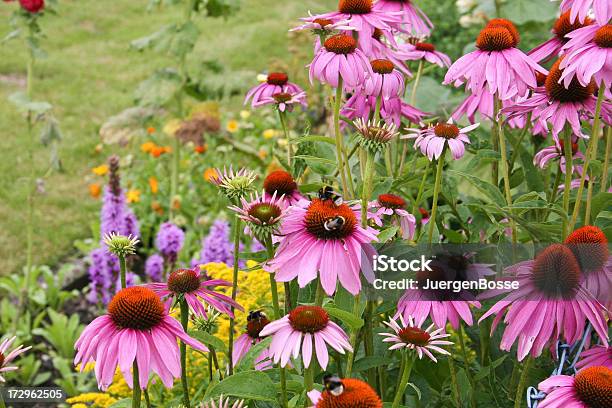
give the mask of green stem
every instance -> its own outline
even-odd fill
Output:
[[[349,193],[346,175],[343,151],[343,140],[340,128],[340,110],[343,92],[343,80],[339,73],[338,78],[338,85],[336,89],[333,111],[334,131],[335,137],[336,151],[338,163],[338,170],[340,174],[343,193],[348,194]]]
[[[350,343],[353,351],[347,353],[347,358],[346,377],[349,378],[351,377],[353,366],[354,360],[354,356],[357,351],[357,343],[359,331],[358,329],[351,329],[350,339]],[[359,292],[354,298],[354,303],[352,313],[357,319],[361,318],[360,308],[361,310],[361,295]]]
[[[147,389],[144,389],[143,392],[145,400],[146,406],[147,408],[151,408],[151,406],[150,397]]]
[[[0,394],[0,408],[6,408],[6,407],[1,391]]]
[[[186,344],[182,341],[180,341],[180,351],[181,373],[181,381],[183,392],[183,403],[186,408],[190,408],[190,403],[187,370],[186,363],[187,365],[186,356]],[[180,309],[181,323],[184,331],[187,332],[188,331],[189,309],[187,302],[183,297],[180,302]]]
[[[286,113],[279,110],[278,112],[281,125],[285,138],[287,141],[287,163],[289,171],[291,172],[292,159],[293,155],[293,148],[286,122]]]
[[[572,173],[572,149],[571,140],[572,132],[570,126],[567,124],[564,132],[564,147],[565,169],[565,175],[563,199],[563,207],[565,214],[569,217],[570,198]],[[568,220],[564,217],[563,224],[563,231],[562,236],[564,240],[567,237],[568,231]]]
[[[372,187],[372,182],[374,174],[374,157],[375,153],[368,150],[367,155],[366,166],[364,172],[364,176],[362,192],[361,215],[362,226],[365,228],[367,227],[367,215],[368,205],[371,193]]]
[[[450,376],[451,378],[451,390],[456,407],[461,407],[460,399],[460,395],[458,383],[457,378],[457,372],[455,364],[453,358],[453,356],[449,356],[448,359]]]
[[[591,206],[592,202],[591,203],[592,197],[593,189],[596,179],[595,181],[595,176],[592,176],[588,183],[587,194],[586,205],[584,219],[584,225],[589,225],[590,221]]]
[[[604,166],[602,175],[601,188],[601,192],[606,192],[607,190],[608,179],[609,165],[611,160],[612,150],[612,127],[608,126],[606,128],[606,148],[605,153]]]
[[[380,113],[382,102],[382,95],[378,95],[376,100],[375,109],[373,117],[374,122],[375,121],[379,121],[380,119]]]
[[[463,359],[464,363],[465,371],[467,375],[469,383],[471,384],[471,390],[470,392],[471,398],[470,402],[472,407],[476,407],[475,392],[474,393],[475,382],[470,369],[470,365],[465,344],[465,335],[462,323],[459,326],[459,331],[458,336]]]
[[[429,174],[429,171],[431,166],[431,162],[429,161],[428,161],[422,177],[421,184],[420,182],[418,193],[413,205],[412,212],[414,215],[417,212],[421,202],[424,189],[425,183]]]
[[[520,378],[518,386],[516,391],[514,403],[514,408],[522,408],[524,401],[523,397],[525,387],[527,382],[528,376],[532,361],[533,361],[531,357],[527,357],[527,358],[523,366],[523,370]]]
[[[497,130],[497,135],[499,139],[499,145],[501,156],[501,162],[502,176],[504,180],[504,188],[507,204],[510,208],[512,205],[512,197],[511,190],[508,158],[506,141],[503,126],[503,121],[498,119],[496,120]],[[496,93],[494,103],[495,107],[494,112],[494,116],[497,118],[502,107],[501,101]],[[512,229],[512,239],[513,243],[517,243],[517,234],[515,222],[512,217],[510,220],[510,225]]]
[[[446,144],[438,160],[434,188],[432,208],[429,228],[428,235],[428,244],[431,244],[433,239],[433,233],[436,222],[437,211],[439,194],[440,192],[442,177],[442,171],[443,169],[446,151]]]
[[[320,307],[324,304],[323,303],[325,297],[325,293],[321,283],[320,279],[317,279],[317,287],[315,295],[315,305]]]
[[[303,372],[305,392],[308,392],[314,389],[314,366],[315,362],[312,356],[310,363],[308,367],[304,367],[304,374]],[[307,397],[305,401],[305,407],[309,407],[310,405]],[[310,341],[314,341],[312,337]]]
[[[232,300],[236,301],[237,293],[238,276],[239,266],[239,262],[240,240],[242,224],[241,219],[236,215],[234,226],[234,243],[233,266],[232,296]],[[229,375],[233,375],[233,364],[232,360],[233,344],[235,321],[235,317],[231,317],[230,322],[228,346],[228,371]],[[231,310],[234,315],[234,308],[232,305]]]
[[[127,269],[126,263],[126,259],[123,255],[119,257],[120,267],[120,276],[121,288],[123,289],[127,287],[126,279]]]
[[[392,408],[398,408],[401,404],[402,399],[404,395],[406,388],[409,382],[411,372],[414,361],[414,356],[409,356],[407,352],[404,352],[402,356],[403,364],[403,368],[401,378],[396,391],[392,404]]]
[[[133,389],[132,404],[132,408],[140,408],[141,400],[141,388],[139,382],[139,373],[138,366],[136,361],[134,361],[133,366]]]
[[[578,190],[571,220],[568,230],[571,231],[576,223],[582,201],[581,199],[584,189],[584,185],[588,171],[591,159],[597,156],[597,147],[599,136],[599,132],[601,120],[600,115],[605,94],[606,87],[602,80],[599,88],[594,118],[593,122],[592,133],[587,152],[585,156],[585,160]]]
[[[419,62],[419,63],[416,75],[414,80],[412,89],[411,94],[410,103],[413,107],[414,106],[416,102],[416,95],[417,89],[419,85],[422,74],[423,73],[424,61],[422,58]]]

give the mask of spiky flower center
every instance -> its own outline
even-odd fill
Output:
[[[291,100],[292,99],[292,95],[288,93],[282,92],[281,93],[277,93],[273,95],[274,100],[278,103],[285,103]]]
[[[268,75],[267,79],[267,83],[271,85],[275,85],[280,86],[286,85],[288,81],[288,76],[286,73],[280,72],[273,72]]]
[[[560,16],[555,22],[553,27],[553,31],[557,38],[563,42],[567,42],[569,40],[565,36],[571,32],[575,30],[591,24],[592,22],[588,16],[582,24],[577,18],[572,24],[570,21],[570,15],[571,11],[567,11]]]
[[[271,172],[264,181],[264,188],[267,194],[272,195],[276,192],[276,195],[279,196],[283,195],[288,196],[292,195],[297,189],[297,185],[292,176],[288,172],[281,170]]]
[[[373,32],[372,37],[373,38],[379,41],[382,37],[383,36],[383,32],[381,29],[377,28],[375,28]]]
[[[382,194],[378,196],[378,201],[382,206],[386,208],[397,209],[404,208],[407,202],[402,198],[396,195],[392,194]]]
[[[165,313],[165,309],[163,304],[159,297],[150,289],[138,286],[123,289],[116,294],[108,305],[108,314],[116,326],[123,329],[148,330],[154,328],[163,320]]]
[[[612,25],[609,24],[602,27],[596,32],[593,40],[599,47],[604,48],[612,48]]]
[[[595,226],[584,226],[574,231],[566,238],[565,242],[570,248],[576,257],[583,272],[601,271],[609,257],[608,241],[605,235],[601,229]]]
[[[327,51],[332,52],[336,54],[342,54],[346,55],[354,52],[357,47],[357,40],[351,36],[344,34],[338,34],[328,38],[324,43],[324,46]]]
[[[372,8],[372,0],[339,0],[338,10],[342,13],[347,14],[367,14],[371,12]]]
[[[576,154],[578,150],[578,143],[574,142],[572,142],[571,145],[572,156]],[[564,140],[559,140],[560,148],[562,156],[563,155],[565,155],[565,144]]]
[[[535,73],[537,85],[539,87],[545,86],[545,84],[547,76],[541,72],[537,71]]]
[[[431,336],[426,332],[420,328],[412,327],[405,327],[399,331],[398,336],[404,343],[410,344],[423,347],[427,345],[429,341]]]
[[[375,73],[382,74],[389,74],[393,72],[394,68],[394,64],[390,61],[386,59],[377,59],[372,61],[371,62],[372,69]]]
[[[3,353],[1,351],[0,353],[0,368],[2,368],[4,364],[5,361],[5,357]]]
[[[480,33],[477,38],[476,45],[480,50],[489,52],[496,51],[502,51],[516,46],[517,43],[511,33],[506,27],[500,26],[486,26]]]
[[[586,404],[590,408],[607,408],[612,406],[612,370],[604,366],[592,366],[579,371],[574,380],[574,389],[580,400]]]
[[[333,24],[333,21],[328,19],[318,18],[313,20],[313,23],[320,25],[323,28]]]
[[[502,27],[507,29],[510,33],[515,43],[515,47],[520,41],[520,36],[518,31],[515,25],[509,20],[501,18],[495,18],[488,21],[487,27]]]
[[[258,220],[262,224],[266,225],[271,224],[280,217],[282,211],[277,205],[265,202],[254,204],[249,210],[248,215]]]
[[[321,397],[317,403],[316,408],[383,408],[382,401],[372,387],[363,381],[356,379],[341,379],[342,391],[339,395],[335,394],[334,390],[325,390],[321,393]]]
[[[329,320],[329,315],[324,309],[318,306],[298,306],[289,313],[289,322],[294,329],[305,333],[314,333],[322,330],[327,327]]]
[[[305,217],[305,225],[308,232],[320,239],[342,239],[346,238],[352,234],[357,226],[357,221],[354,212],[348,205],[344,204],[337,205],[331,200],[313,199],[307,210]]]
[[[415,46],[418,51],[433,52],[435,51],[435,46],[432,44],[430,43],[418,42],[415,45]]]
[[[436,136],[445,138],[446,139],[454,139],[459,136],[460,130],[457,126],[453,124],[443,123],[438,123],[434,128],[434,132]]]
[[[175,293],[181,294],[188,293],[192,292],[196,290],[200,287],[200,280],[197,274],[194,270],[188,269],[180,269],[171,273],[168,279],[168,289]]]
[[[544,249],[534,260],[531,279],[535,286],[543,293],[556,298],[563,297],[568,297],[572,295],[579,285],[581,273],[579,265],[573,253],[567,246],[560,244],[553,244]]]
[[[563,71],[558,67],[563,59],[561,58],[555,62],[551,68],[545,82],[547,93],[551,99],[561,102],[581,102],[586,100],[594,95],[595,89],[595,84],[592,80],[587,87],[582,86],[575,76],[567,89],[562,82],[560,85],[559,81]]]
[[[258,339],[261,332],[266,325],[270,323],[270,322],[266,316],[260,313],[253,316],[252,312],[247,320],[247,325],[246,330],[248,335],[253,339]]]

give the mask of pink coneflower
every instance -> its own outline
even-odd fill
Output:
[[[562,12],[570,11],[570,21],[573,22],[577,20],[583,23],[588,17],[590,9],[593,8],[595,15],[596,21],[601,25],[607,24],[612,16],[612,4],[607,0],[563,0],[561,3],[560,8]]]
[[[316,34],[328,34],[334,30],[347,31],[351,31],[355,29],[347,24],[349,20],[341,20],[333,21],[329,19],[321,18],[314,16],[309,12],[309,17],[299,19],[305,22],[305,23],[293,28],[289,30],[290,32],[295,31],[312,30]]]
[[[397,54],[406,60],[424,60],[430,63],[435,64],[441,67],[450,67],[452,62],[450,58],[445,54],[436,50],[435,46],[433,44],[424,42],[418,42],[414,44],[406,43],[398,46]]]
[[[250,196],[250,200],[243,198],[241,200],[241,207],[235,206],[230,206],[229,209],[235,211],[241,219],[247,222],[247,224],[253,228],[269,228],[274,229],[279,226],[280,221],[286,214],[284,207],[283,197],[277,197],[276,192],[271,195],[267,194],[265,188],[261,195],[257,194]]]
[[[457,293],[452,293],[441,290],[426,290],[421,288],[428,281],[436,280],[455,281],[473,281],[496,274],[488,264],[475,263],[471,262],[469,254],[445,256],[442,263],[438,262],[431,266],[432,272],[418,272],[417,279],[420,288],[415,290],[407,290],[398,301],[397,314],[407,319],[410,315],[414,318],[417,324],[422,325],[429,316],[437,327],[444,328],[448,322],[456,331],[462,321],[470,327],[473,323],[473,318],[470,307],[481,308],[480,303],[470,294],[464,291]]]
[[[570,13],[569,11],[562,14],[555,22],[552,31],[553,37],[528,52],[529,56],[538,62],[542,61],[546,61],[559,56],[563,46],[570,40],[565,36],[575,30],[591,24],[591,20],[587,17],[583,24],[577,21],[570,22]]]
[[[438,362],[433,354],[432,351],[445,355],[450,355],[451,353],[438,346],[451,345],[454,343],[442,339],[450,337],[450,334],[446,334],[443,326],[434,330],[434,324],[431,324],[426,330],[421,329],[421,324],[418,323],[409,315],[406,320],[400,315],[399,318],[399,324],[394,318],[389,318],[389,321],[383,323],[393,330],[393,333],[379,333],[385,337],[382,341],[388,343],[395,343],[389,347],[389,350],[399,350],[404,349],[411,350],[415,350],[419,358],[422,359],[424,355],[430,358],[433,362]]]
[[[568,123],[571,127],[574,135],[581,137],[587,137],[582,133],[581,118],[592,118],[595,113],[597,99],[594,95],[595,85],[593,81],[587,86],[581,85],[575,77],[567,88],[559,83],[563,71],[559,67],[565,57],[561,57],[552,67],[546,79],[544,87],[534,89],[532,96],[522,101],[518,101],[513,105],[503,109],[502,113],[508,115],[508,119],[516,116],[525,117],[531,112],[531,120],[533,124],[543,126],[548,132],[548,123],[552,123],[552,134],[556,139]],[[601,113],[605,123],[612,123],[612,106],[604,101]]]
[[[98,317],[87,326],[75,344],[77,352],[74,361],[75,365],[81,363],[81,372],[89,362],[95,361],[95,372],[99,388],[106,391],[112,381],[118,365],[129,387],[133,388],[132,368],[133,362],[137,361],[139,372],[139,383],[141,388],[147,387],[151,373],[156,373],[168,389],[172,387],[174,378],[179,378],[181,374],[179,355],[178,339],[195,349],[206,352],[209,350],[202,344],[186,334],[178,321],[169,316],[161,300],[151,289],[137,286],[123,289],[116,294],[108,305],[108,314]]]
[[[544,148],[535,154],[533,162],[536,165],[541,168],[545,168],[550,161],[559,159],[559,165],[562,172],[565,173],[566,169],[566,165],[564,145],[564,140],[555,141],[555,144]],[[572,164],[572,172],[577,171],[581,172],[582,167],[576,165],[574,160],[579,159],[584,160],[584,156],[578,149],[578,142],[572,142],[572,155],[573,159]]]
[[[398,219],[401,235],[403,239],[412,239],[416,229],[416,217],[405,210],[406,202],[403,198],[393,194],[381,194],[376,201],[370,203],[371,207],[370,206],[369,216],[379,228],[383,226],[383,220],[384,216],[388,216],[393,217],[393,223],[398,224]]]
[[[268,75],[266,81],[249,90],[246,96],[244,103],[246,105],[251,99],[251,105],[254,109],[260,104],[263,98],[270,97],[276,94],[283,93],[298,94],[304,91],[297,85],[289,82],[287,73],[282,72],[273,72]]]
[[[400,13],[390,13],[379,10],[372,6],[373,0],[339,0],[338,11],[314,16],[303,20],[312,21],[319,19],[330,20],[335,23],[342,21],[347,25],[353,28],[359,35],[359,46],[367,55],[371,55],[372,45],[373,40],[372,36],[376,28],[391,31],[393,26],[401,21]]]
[[[412,73],[407,66],[404,59],[398,53],[394,48],[398,46],[391,32],[381,30],[377,28],[374,32],[372,46],[372,53],[370,57],[378,59],[386,59],[391,61],[394,65],[394,66],[408,77],[412,77]],[[391,43],[391,46],[386,43]]]
[[[31,346],[25,347],[25,348],[21,345],[20,345],[11,351],[7,353],[13,342],[15,341],[16,337],[6,339],[0,343],[0,383],[4,383],[5,379],[3,378],[2,373],[18,370],[18,367],[9,365],[14,359],[23,353],[31,349]]]
[[[434,126],[429,126],[424,129],[416,129],[414,128],[408,129],[409,134],[401,137],[406,138],[416,138],[414,148],[420,148],[421,152],[428,157],[430,161],[434,159],[439,159],[447,145],[454,159],[460,159],[465,153],[465,144],[471,144],[467,134],[478,127],[480,122],[460,129],[454,123],[451,117],[447,123],[439,123]]]
[[[540,408],[603,408],[612,406],[612,370],[606,367],[600,366],[594,366],[584,369],[577,373],[575,377],[564,375],[555,375],[542,382],[538,385],[538,389],[547,394],[543,401],[537,406]]]
[[[610,257],[607,238],[603,231],[597,226],[587,225],[577,229],[567,236],[564,242],[573,252],[580,266],[582,274],[584,287],[592,293],[600,302],[605,304],[612,301],[610,297],[612,293],[612,260]]]
[[[260,98],[259,102],[253,104],[253,107],[258,107],[266,105],[275,105],[280,112],[290,111],[289,112],[293,111],[294,105],[299,104],[303,107],[307,107],[306,94],[305,92],[294,93],[282,92],[281,93],[277,93],[269,97],[264,97]]]
[[[341,379],[333,376],[324,376],[325,388],[322,392],[315,389],[311,390],[307,394],[309,398],[314,405],[312,408],[382,408],[383,404],[380,398],[374,389],[367,383],[358,379],[350,378]]]
[[[563,46],[563,50],[567,53],[567,57],[561,63],[560,67],[563,71],[561,78],[566,88],[570,87],[575,76],[582,86],[588,86],[593,79],[598,87],[603,82],[608,89],[612,84],[612,24],[602,25],[591,25],[575,30],[566,36],[571,39]]]
[[[316,79],[337,89],[340,77],[343,81],[343,88],[346,90],[352,90],[361,86],[369,75],[373,74],[369,60],[363,52],[357,48],[357,40],[350,36],[345,34],[337,34],[325,40],[324,45],[317,53],[309,67],[309,75],[311,83]]]
[[[263,183],[265,192],[270,196],[276,194],[276,197],[281,197],[287,206],[296,204],[301,201],[305,200],[304,196],[299,192],[297,184],[291,174],[282,170],[276,170],[268,174]]]
[[[382,12],[393,13],[401,13],[401,24],[406,24],[405,31],[406,31],[419,36],[428,36],[433,28],[433,24],[424,12],[414,4],[412,0],[378,0],[375,4],[373,8]]]
[[[455,110],[450,117],[455,121],[459,121],[465,115],[471,124],[476,123],[476,113],[479,113],[481,118],[484,117],[490,119],[492,119],[494,115],[494,95],[489,92],[485,86],[480,92],[469,94],[459,106]],[[507,122],[511,128],[522,129],[526,126],[526,119],[522,117],[518,117],[509,118]],[[512,106],[514,102],[513,99],[501,101],[503,108]],[[533,134],[539,134],[535,128],[531,130]]]
[[[382,99],[380,114],[386,123],[392,123],[398,128],[401,124],[402,117],[413,123],[419,123],[428,114],[406,103],[399,97],[394,98]],[[366,95],[362,92],[355,92],[348,100],[341,110],[341,115],[351,120],[362,119],[366,119],[375,111],[376,101],[376,97]]]
[[[365,94],[370,96],[381,97],[385,99],[400,97],[404,90],[404,79],[402,74],[396,69],[394,64],[390,60],[384,59],[377,59],[370,62],[371,64],[373,74],[365,81],[363,89]]]
[[[352,348],[348,341],[348,337],[342,328],[330,320],[328,313],[323,308],[316,306],[298,306],[287,315],[266,325],[260,333],[260,336],[268,336],[272,335],[273,339],[270,345],[269,352],[275,364],[280,363],[281,367],[285,367],[289,362],[290,358],[297,359],[301,352],[304,367],[309,367],[312,362],[313,352],[322,369],[326,369],[329,360],[328,345],[342,355],[347,351],[352,352]]]
[[[264,327],[268,325],[270,322],[265,314],[260,311],[254,311],[249,313],[247,320],[246,331],[235,340],[233,349],[232,358],[234,366],[248,353],[252,346],[260,342],[264,337],[260,334]],[[268,360],[269,356],[269,352],[266,347],[254,361],[255,369],[260,370],[265,370],[271,368],[271,362]]]
[[[232,307],[243,311],[241,306],[229,297],[221,293],[216,292],[214,288],[218,286],[231,286],[230,282],[218,279],[211,280],[201,274],[200,270],[197,267],[193,269],[179,269],[171,273],[168,279],[167,283],[151,283],[144,286],[152,290],[162,299],[166,301],[166,305],[168,309],[177,298],[184,298],[192,311],[198,316],[203,318],[207,318],[207,312],[205,304],[209,305],[218,311],[227,315],[233,317]]]
[[[526,261],[509,267],[508,271],[514,274],[512,278],[519,283],[520,288],[510,293],[492,307],[481,317],[480,321],[492,315],[496,315],[492,327],[493,332],[503,318],[507,326],[504,331],[500,345],[500,350],[509,351],[514,343],[518,340],[518,361],[522,360],[529,354],[535,358],[539,356],[548,342],[563,339],[570,345],[579,339],[587,322],[591,323],[603,343],[607,345],[607,327],[603,306],[580,284],[581,272],[579,264],[571,250],[564,244],[553,244],[545,249],[531,261]],[[481,295],[484,299],[502,291],[491,291]]]
[[[328,295],[332,295],[336,289],[337,281],[352,294],[360,293],[361,285],[359,273],[363,251],[375,251],[369,244],[376,239],[377,231],[370,227],[362,228],[359,221],[359,209],[352,208],[345,204],[337,204],[332,200],[324,197],[313,199],[307,207],[297,206],[291,207],[281,227],[282,240],[276,252],[276,256],[264,266],[267,271],[276,272],[275,277],[277,281],[288,282],[297,277],[300,288],[304,287],[319,275],[322,286]]]
[[[518,31],[510,21],[501,19],[494,19],[480,33],[476,42],[477,50],[462,57],[450,67],[445,77],[444,84],[451,84],[459,86],[465,83],[468,90],[474,93],[480,92],[483,87],[487,86],[490,93],[495,94],[502,100],[510,99],[516,96],[525,96],[530,88],[535,88],[537,84],[535,72],[547,73],[548,72],[516,47],[519,41]]]
[[[210,182],[215,185],[231,200],[238,200],[253,191],[253,183],[257,177],[253,171],[243,168],[236,172],[235,173],[231,165],[229,169],[225,168],[221,171],[220,169],[215,169],[215,174],[210,177]]]
[[[599,345],[597,345],[587,350],[582,352],[580,356],[581,358],[576,364],[576,368],[581,369],[594,366],[604,366],[612,370],[612,348]]]

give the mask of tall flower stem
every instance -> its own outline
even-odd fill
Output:
[[[339,73],[338,84],[335,96],[333,111],[334,131],[339,173],[340,173],[343,192],[347,196],[349,193],[346,171],[345,167],[343,149],[343,140],[340,128],[340,109],[343,92],[343,80]]]
[[[286,113],[278,109],[279,118],[280,122],[285,138],[287,141],[287,165],[290,172],[291,172],[292,161],[293,153],[293,149],[292,142],[290,138],[290,134],[288,130],[287,123]]]
[[[140,408],[141,402],[141,388],[139,382],[139,372],[138,367],[136,359],[133,364],[133,389],[132,404],[132,408]]]
[[[459,387],[457,379],[457,372],[455,364],[453,358],[453,356],[449,356],[448,359],[449,368],[451,380],[451,390],[456,407],[461,408]]]
[[[351,329],[350,340],[351,347],[352,347],[354,351],[348,352],[347,356],[346,377],[349,378],[351,377],[354,360],[354,356],[356,352],[359,329]],[[361,319],[361,295],[359,292],[354,298],[354,303],[352,313],[357,319]]]
[[[414,106],[416,102],[416,94],[420,81],[421,77],[423,73],[424,64],[424,60],[420,59],[416,75],[414,79],[411,93],[410,102],[411,105]],[[397,177],[402,176],[405,163],[405,158],[407,154],[408,146],[408,141],[403,141],[402,151],[400,161]]]
[[[591,206],[592,202],[591,203],[592,198],[593,188],[595,183],[595,179],[593,176],[588,183],[586,205],[584,219],[584,225],[589,225],[590,221]]]
[[[147,389],[144,389],[143,392],[145,400],[145,403],[147,408],[151,408],[151,406],[150,397]]]
[[[274,319],[277,320],[281,318],[281,312],[280,310],[277,283],[275,279],[274,274],[271,273],[269,274],[274,314]],[[280,367],[280,371],[281,393],[281,405],[283,408],[287,408],[287,396],[286,375],[286,371],[284,367]],[[274,251],[272,239],[272,235],[268,234],[264,239],[266,247],[268,259],[271,260],[274,256]]]
[[[584,186],[590,163],[592,158],[597,156],[597,149],[601,120],[600,116],[606,88],[603,80],[599,87],[599,88],[591,136],[585,157],[585,161],[577,193],[572,216],[570,221],[568,230],[572,231],[576,223],[582,202],[581,198],[584,190]]]
[[[311,357],[311,360],[309,366],[304,368],[303,376],[304,380],[304,385],[306,392],[308,392],[314,389],[314,358]],[[306,408],[310,405],[307,398],[306,398],[304,407]],[[312,339],[311,337],[311,341],[315,341]]]
[[[123,256],[119,256],[120,270],[120,277],[121,287],[122,289],[127,287],[127,283],[126,278],[127,273],[126,258]]]
[[[606,146],[604,164],[601,183],[601,192],[607,192],[608,176],[609,166],[610,162],[612,153],[612,127],[608,126],[606,128]]]
[[[525,387],[527,383],[528,376],[533,359],[529,356],[525,361],[522,372],[516,392],[515,397],[514,404],[514,408],[521,408],[523,405],[524,399],[523,399]]]
[[[368,205],[372,189],[372,184],[374,173],[374,159],[375,153],[368,150],[367,153],[367,159],[365,168],[364,172],[364,176],[362,192],[361,215],[361,222],[363,227],[366,228],[367,226],[367,217]]]
[[[437,210],[442,178],[442,172],[444,164],[447,149],[446,144],[438,160],[437,165],[436,175],[434,187],[432,208],[431,215],[430,223],[428,233],[428,244],[431,244],[433,239],[433,233],[436,222]]]
[[[322,307],[325,296],[325,293],[321,283],[320,279],[317,279],[317,286],[315,294],[315,305],[321,307]]]
[[[186,408],[190,408],[189,390],[188,383],[186,361],[186,344],[182,341],[180,341],[180,351],[181,373],[181,382],[183,390],[183,404]],[[181,323],[184,331],[187,332],[188,330],[189,312],[189,308],[186,300],[182,298],[179,303],[180,305],[180,309]]]
[[[459,328],[458,336],[464,364],[466,374],[470,383],[472,387],[471,398],[470,402],[472,407],[476,407],[475,393],[473,391],[475,386],[475,382],[471,372],[470,367],[469,360],[467,354],[467,350],[465,344],[465,335],[462,323],[461,325],[460,323]]]
[[[566,125],[564,132],[564,147],[565,169],[564,191],[563,196],[563,207],[565,214],[569,217],[570,198],[571,188],[572,169],[573,165],[571,138],[572,132],[570,127]],[[567,237],[568,231],[568,222],[567,218],[564,218],[563,223],[563,229],[562,234],[563,238]]]
[[[234,242],[233,265],[233,271],[232,290],[231,297],[235,302],[237,295],[237,289],[239,265],[239,260],[240,242],[242,223],[240,218],[236,216],[234,226]],[[234,331],[235,323],[235,317],[230,317],[230,323],[228,345],[228,369],[229,375],[233,375],[233,364],[232,360]],[[231,306],[232,316],[234,312],[234,307]]]
[[[497,129],[497,135],[499,139],[499,146],[501,157],[501,164],[502,176],[504,180],[504,188],[507,205],[512,207],[512,198],[510,180],[510,173],[507,150],[507,147],[503,125],[503,121],[498,117],[502,106],[501,100],[499,98],[496,93],[494,103],[495,106],[494,111]],[[510,218],[510,224],[512,231],[512,239],[513,243],[517,243],[517,233],[514,219]]]
[[[412,212],[414,215],[417,212],[421,202],[422,197],[424,190],[425,183],[429,174],[429,170],[431,166],[431,162],[429,161],[428,160],[425,170],[424,170],[422,178],[416,198],[413,205]]]
[[[414,361],[414,357],[408,354],[408,352],[404,352],[402,356],[403,364],[403,368],[400,381],[397,388],[392,404],[392,408],[398,408],[401,404],[405,391],[409,381],[412,368]]]

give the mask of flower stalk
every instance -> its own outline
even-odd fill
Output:
[[[234,231],[234,243],[233,266],[233,271],[232,290],[231,297],[235,302],[237,295],[237,289],[239,265],[239,261],[240,241],[242,224],[241,219],[237,216],[235,216]],[[235,318],[231,316],[230,321],[228,349],[228,369],[229,375],[233,375],[233,364],[232,360],[234,331],[235,323]],[[234,309],[232,305],[231,309],[233,315]]]
[[[278,110],[279,118],[280,123],[286,140],[287,140],[287,165],[290,172],[291,172],[293,152],[293,148],[292,143],[288,129],[287,124],[286,112]]]
[[[432,208],[431,215],[430,223],[428,231],[428,244],[431,244],[433,239],[433,233],[436,222],[437,210],[442,178],[442,173],[447,147],[445,146],[438,160],[434,188]]]
[[[502,176],[504,180],[504,188],[507,205],[510,207],[512,206],[512,198],[510,180],[510,173],[505,135],[503,127],[503,121],[498,117],[502,107],[501,101],[496,93],[494,103],[495,106],[494,111],[497,129],[497,136],[499,139],[499,148],[501,156],[501,164]],[[517,233],[514,218],[509,220],[512,231],[512,239],[513,243],[517,243]]]
[[[342,189],[345,195],[349,194],[347,179],[345,168],[343,148],[343,141],[340,129],[340,111],[343,89],[343,79],[339,73],[338,84],[335,95],[333,115],[335,137],[336,151],[338,163],[338,167],[341,178]]]
[[[608,126],[606,128],[606,146],[604,164],[601,183],[601,192],[606,192],[607,190],[608,179],[608,175],[610,160],[612,160],[612,127]]]
[[[401,378],[392,403],[392,408],[398,408],[401,404],[406,388],[409,382],[411,372],[414,362],[414,356],[410,355],[406,352],[402,353],[403,368]]]
[[[181,373],[181,382],[183,390],[183,404],[186,408],[190,408],[190,403],[188,382],[186,362],[186,344],[182,341],[180,341],[180,351]],[[189,331],[188,330],[189,314],[189,307],[185,298],[184,297],[179,300],[180,310],[181,324],[185,332]]]
[[[563,208],[568,218],[569,216],[570,198],[573,161],[572,153],[571,134],[571,128],[567,125],[564,132],[564,146],[565,168],[564,190],[563,199]],[[568,231],[568,222],[567,218],[564,218],[562,235],[564,239],[567,237]]]
[[[514,403],[514,408],[521,408],[523,404],[524,400],[523,401],[523,396],[529,373],[533,359],[529,356],[525,361],[517,389],[516,391]]]
[[[372,184],[374,173],[374,159],[375,153],[368,150],[366,164],[364,172],[364,176],[362,192],[361,217],[362,226],[365,228],[367,227],[367,217],[368,205],[372,190]]]

